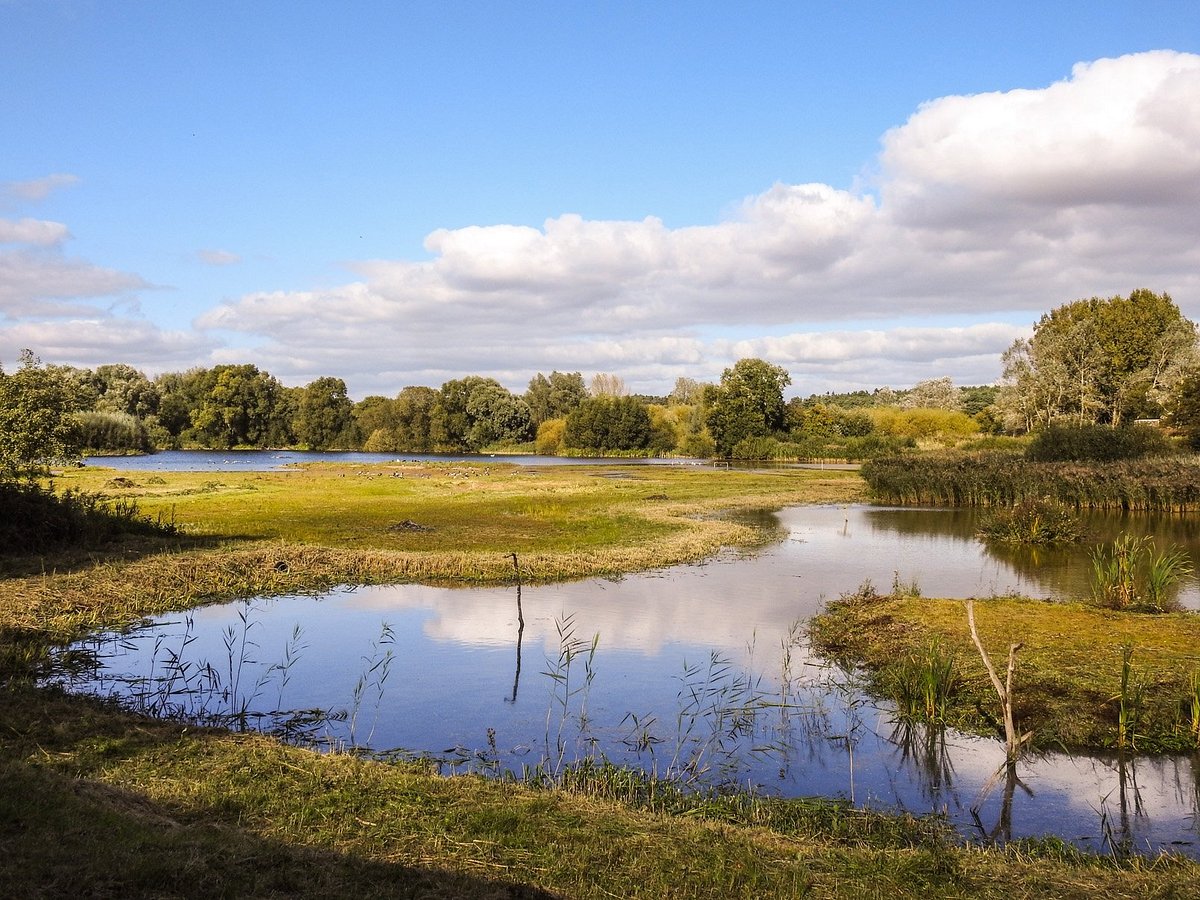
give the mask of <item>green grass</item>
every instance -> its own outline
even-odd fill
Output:
[[[1051,898],[1193,896],[1200,865],[1174,858],[1115,860],[1078,853],[1053,842],[999,848],[959,847],[936,821],[855,811],[835,803],[676,797],[670,810],[608,796],[618,777],[594,772],[572,788],[549,790],[471,776],[440,778],[413,764],[386,764],[343,754],[319,754],[268,740],[137,718],[100,702],[16,687],[0,692],[0,842],[0,883],[11,897],[296,897],[856,898]]]
[[[136,501],[145,515],[172,514],[177,525],[192,534],[234,539],[266,539],[337,547],[400,550],[575,551],[652,541],[677,532],[703,530],[693,519],[727,508],[777,507],[798,502],[844,502],[862,497],[861,482],[853,473],[797,470],[763,473],[661,466],[603,468],[587,466],[528,467],[458,463],[397,465],[321,465],[274,472],[170,473],[158,476],[161,485],[136,472],[118,476],[134,483],[114,485],[116,471],[85,468],[62,475],[55,483]],[[426,531],[396,529],[405,520],[428,527]]]
[[[186,534],[168,539],[137,536],[89,551],[7,561],[0,594],[0,891],[11,897],[345,897],[1022,898],[1188,896],[1200,878],[1200,865],[1175,858],[1115,860],[1081,854],[1053,841],[1001,848],[961,847],[938,821],[869,813],[822,801],[771,801],[744,795],[693,795],[624,770],[570,770],[545,787],[468,776],[441,778],[417,764],[390,764],[341,753],[321,754],[268,739],[143,718],[103,702],[30,686],[50,643],[157,612],[241,596],[322,589],[333,584],[406,580],[509,582],[516,551],[525,582],[625,571],[707,556],[725,544],[752,545],[771,536],[724,513],[804,502],[849,502],[861,495],[855,475],[831,472],[762,474],[650,468],[610,479],[603,468],[527,470],[457,466],[400,468],[405,477],[368,477],[359,466],[276,473],[127,476],[134,484],[113,483],[113,471],[81,470],[59,483],[133,500],[148,514],[172,510]]]
[[[1049,602],[1018,598],[997,598],[975,602],[979,634],[997,666],[1002,666],[1010,644],[1021,642],[1014,685],[1015,714],[1021,731],[1033,730],[1033,745],[1044,748],[1114,749],[1122,744],[1122,701],[1137,698],[1138,749],[1145,752],[1199,750],[1189,716],[1193,674],[1200,666],[1200,616],[1188,613],[1154,615],[1101,609],[1087,604]],[[953,654],[960,680],[947,705],[946,721],[969,730],[994,735],[1001,716],[996,697],[970,638],[963,601],[882,597],[859,594],[831,603],[809,626],[818,649],[848,664],[863,664],[872,674],[878,693],[885,696],[904,660],[921,657],[932,639]],[[1134,709],[1127,703],[1123,710],[1128,716]]]
[[[793,470],[765,473],[659,466],[620,470],[583,466],[532,468],[468,464],[319,467],[269,473],[217,473],[119,474],[113,470],[77,469],[57,479],[58,488],[102,492],[116,501],[136,502],[144,515],[170,515],[184,534],[168,538],[132,537],[98,550],[4,560],[9,576],[0,583],[0,626],[64,641],[94,628],[123,625],[145,616],[235,598],[327,589],[336,585],[398,582],[504,584],[514,580],[511,553],[518,553],[524,583],[608,576],[707,558],[726,546],[755,546],[775,535],[726,513],[808,502],[849,502],[861,496],[862,482],[851,472]]]

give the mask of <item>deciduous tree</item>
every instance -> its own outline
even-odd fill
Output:
[[[548,419],[564,418],[588,397],[588,392],[580,372],[566,373],[554,371],[548,377],[539,372],[530,382],[523,398],[529,407],[535,427]]]
[[[299,407],[295,422],[294,431],[299,442],[315,450],[322,450],[337,446],[347,447],[355,443],[353,432],[353,402],[348,398],[346,385],[341,378],[321,377],[308,384],[299,395]]]
[[[1016,341],[1004,355],[1004,386],[996,403],[1009,426],[1028,429],[1062,418],[1077,424],[1108,424],[1116,427],[1137,416],[1158,414],[1169,383],[1178,378],[1185,361],[1193,358],[1197,341],[1196,326],[1182,315],[1169,295],[1138,289],[1126,297],[1082,299],[1059,307],[1040,318],[1030,339]]]
[[[738,443],[748,438],[769,436],[786,428],[786,409],[782,394],[784,388],[791,383],[790,375],[783,368],[755,358],[740,359],[733,367],[724,371],[719,385],[710,388],[706,393],[707,423],[718,450],[722,455],[729,455]]]
[[[80,452],[78,426],[72,414],[75,410],[73,390],[63,379],[45,368],[30,350],[23,350],[17,371],[9,375],[0,366],[0,479],[21,479],[42,474],[48,465],[76,460]]]

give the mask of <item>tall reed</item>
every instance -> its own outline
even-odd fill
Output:
[[[890,673],[888,684],[889,692],[897,708],[897,714],[901,721],[939,724],[945,722],[950,702],[958,687],[959,679],[953,651],[943,647],[939,639],[935,636],[921,652],[909,654]]]
[[[864,462],[861,473],[875,499],[900,504],[975,506],[1006,506],[1046,499],[1077,508],[1179,512],[1200,509],[1200,460],[1193,458],[1156,458],[1100,463],[1027,461],[1020,453],[1004,451],[952,452],[914,456],[885,457]]]
[[[1181,726],[1190,744],[1196,749],[1200,749],[1200,669],[1193,670],[1185,687],[1185,691],[1181,704]]]
[[[1121,649],[1120,692],[1112,700],[1118,704],[1118,725],[1117,746],[1119,750],[1135,750],[1143,726],[1144,696],[1144,685],[1140,679],[1136,677],[1132,664],[1134,649],[1131,644],[1124,644]]]
[[[1093,598],[1098,605],[1119,610],[1140,610],[1152,612],[1163,612],[1175,607],[1174,590],[1181,580],[1193,573],[1193,567],[1188,553],[1179,547],[1158,551],[1151,536],[1136,537],[1124,534],[1109,545],[1096,548],[1092,555],[1092,580]]]

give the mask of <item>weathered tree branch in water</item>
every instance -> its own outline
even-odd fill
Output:
[[[1004,720],[1007,759],[1010,764],[1017,759],[1023,746],[1032,736],[1032,731],[1020,736],[1017,731],[1013,715],[1013,682],[1016,664],[1016,655],[1024,644],[1018,642],[1010,645],[1007,666],[1006,681],[1002,683],[978,634],[974,614],[973,599],[968,599],[966,603],[967,617],[971,637],[980,655],[1001,704]]]

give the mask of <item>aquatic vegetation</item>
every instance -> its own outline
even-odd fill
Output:
[[[953,651],[945,647],[935,635],[923,648],[908,654],[889,670],[885,681],[890,699],[896,704],[897,714],[902,721],[942,724],[946,721],[948,706],[958,686],[959,679]]]
[[[1109,701],[1117,704],[1118,716],[1117,750],[1136,750],[1138,739],[1143,729],[1145,683],[1135,674],[1132,663],[1134,650],[1132,644],[1126,643],[1121,648],[1120,691]]]
[[[1184,512],[1200,508],[1200,457],[1159,457],[1111,462],[1029,462],[1020,452],[986,451],[933,453],[914,456],[883,457],[864,462],[861,473],[875,499],[895,504],[977,506],[1011,506],[1023,501],[1050,500],[1075,508]]]
[[[1180,704],[1179,728],[1186,738],[1196,749],[1200,749],[1200,668],[1192,672],[1190,678],[1185,686],[1184,694]]]
[[[562,772],[568,756],[568,747],[564,735],[569,722],[574,721],[581,741],[588,743],[589,722],[587,708],[588,694],[596,673],[595,660],[599,642],[599,633],[594,634],[590,642],[576,636],[574,614],[568,614],[555,621],[559,647],[557,658],[547,660],[547,668],[543,673],[550,681],[550,699],[547,707],[544,757],[539,765],[550,779],[556,779]],[[582,681],[574,680],[577,660],[582,660],[584,669]]]
[[[1014,715],[1025,731],[1033,731],[1033,748],[1114,748],[1118,740],[1119,697],[1125,692],[1128,733],[1136,734],[1139,752],[1189,751],[1196,747],[1192,718],[1196,648],[1200,646],[1200,616],[1182,613],[1150,617],[1138,612],[1112,611],[1081,603],[1047,602],[1025,598],[992,598],[974,603],[980,641],[994,653],[1018,637],[1023,643],[1020,671],[1015,678]],[[810,624],[810,634],[816,650],[849,666],[862,666],[868,679],[868,690],[877,697],[888,697],[887,673],[908,656],[920,654],[933,634],[955,654],[961,680],[958,691],[951,696],[945,716],[950,725],[980,734],[1005,736],[1004,722],[987,710],[995,708],[996,697],[981,659],[973,648],[961,601],[882,597],[863,602],[851,595],[851,602],[833,601]],[[1123,689],[1122,646],[1137,648]],[[1200,716],[1200,699],[1196,699],[1195,714]],[[1135,696],[1139,683],[1146,686]]]
[[[1124,534],[1109,545],[1096,548],[1092,555],[1092,575],[1093,599],[1098,605],[1112,609],[1163,612],[1174,608],[1174,590],[1181,580],[1192,574],[1193,569],[1189,555],[1179,548],[1158,551],[1151,536],[1136,537]]]
[[[1012,506],[993,509],[983,518],[978,535],[985,540],[1026,545],[1050,545],[1079,542],[1085,537],[1074,512],[1062,503],[1044,498],[1019,500]]]

